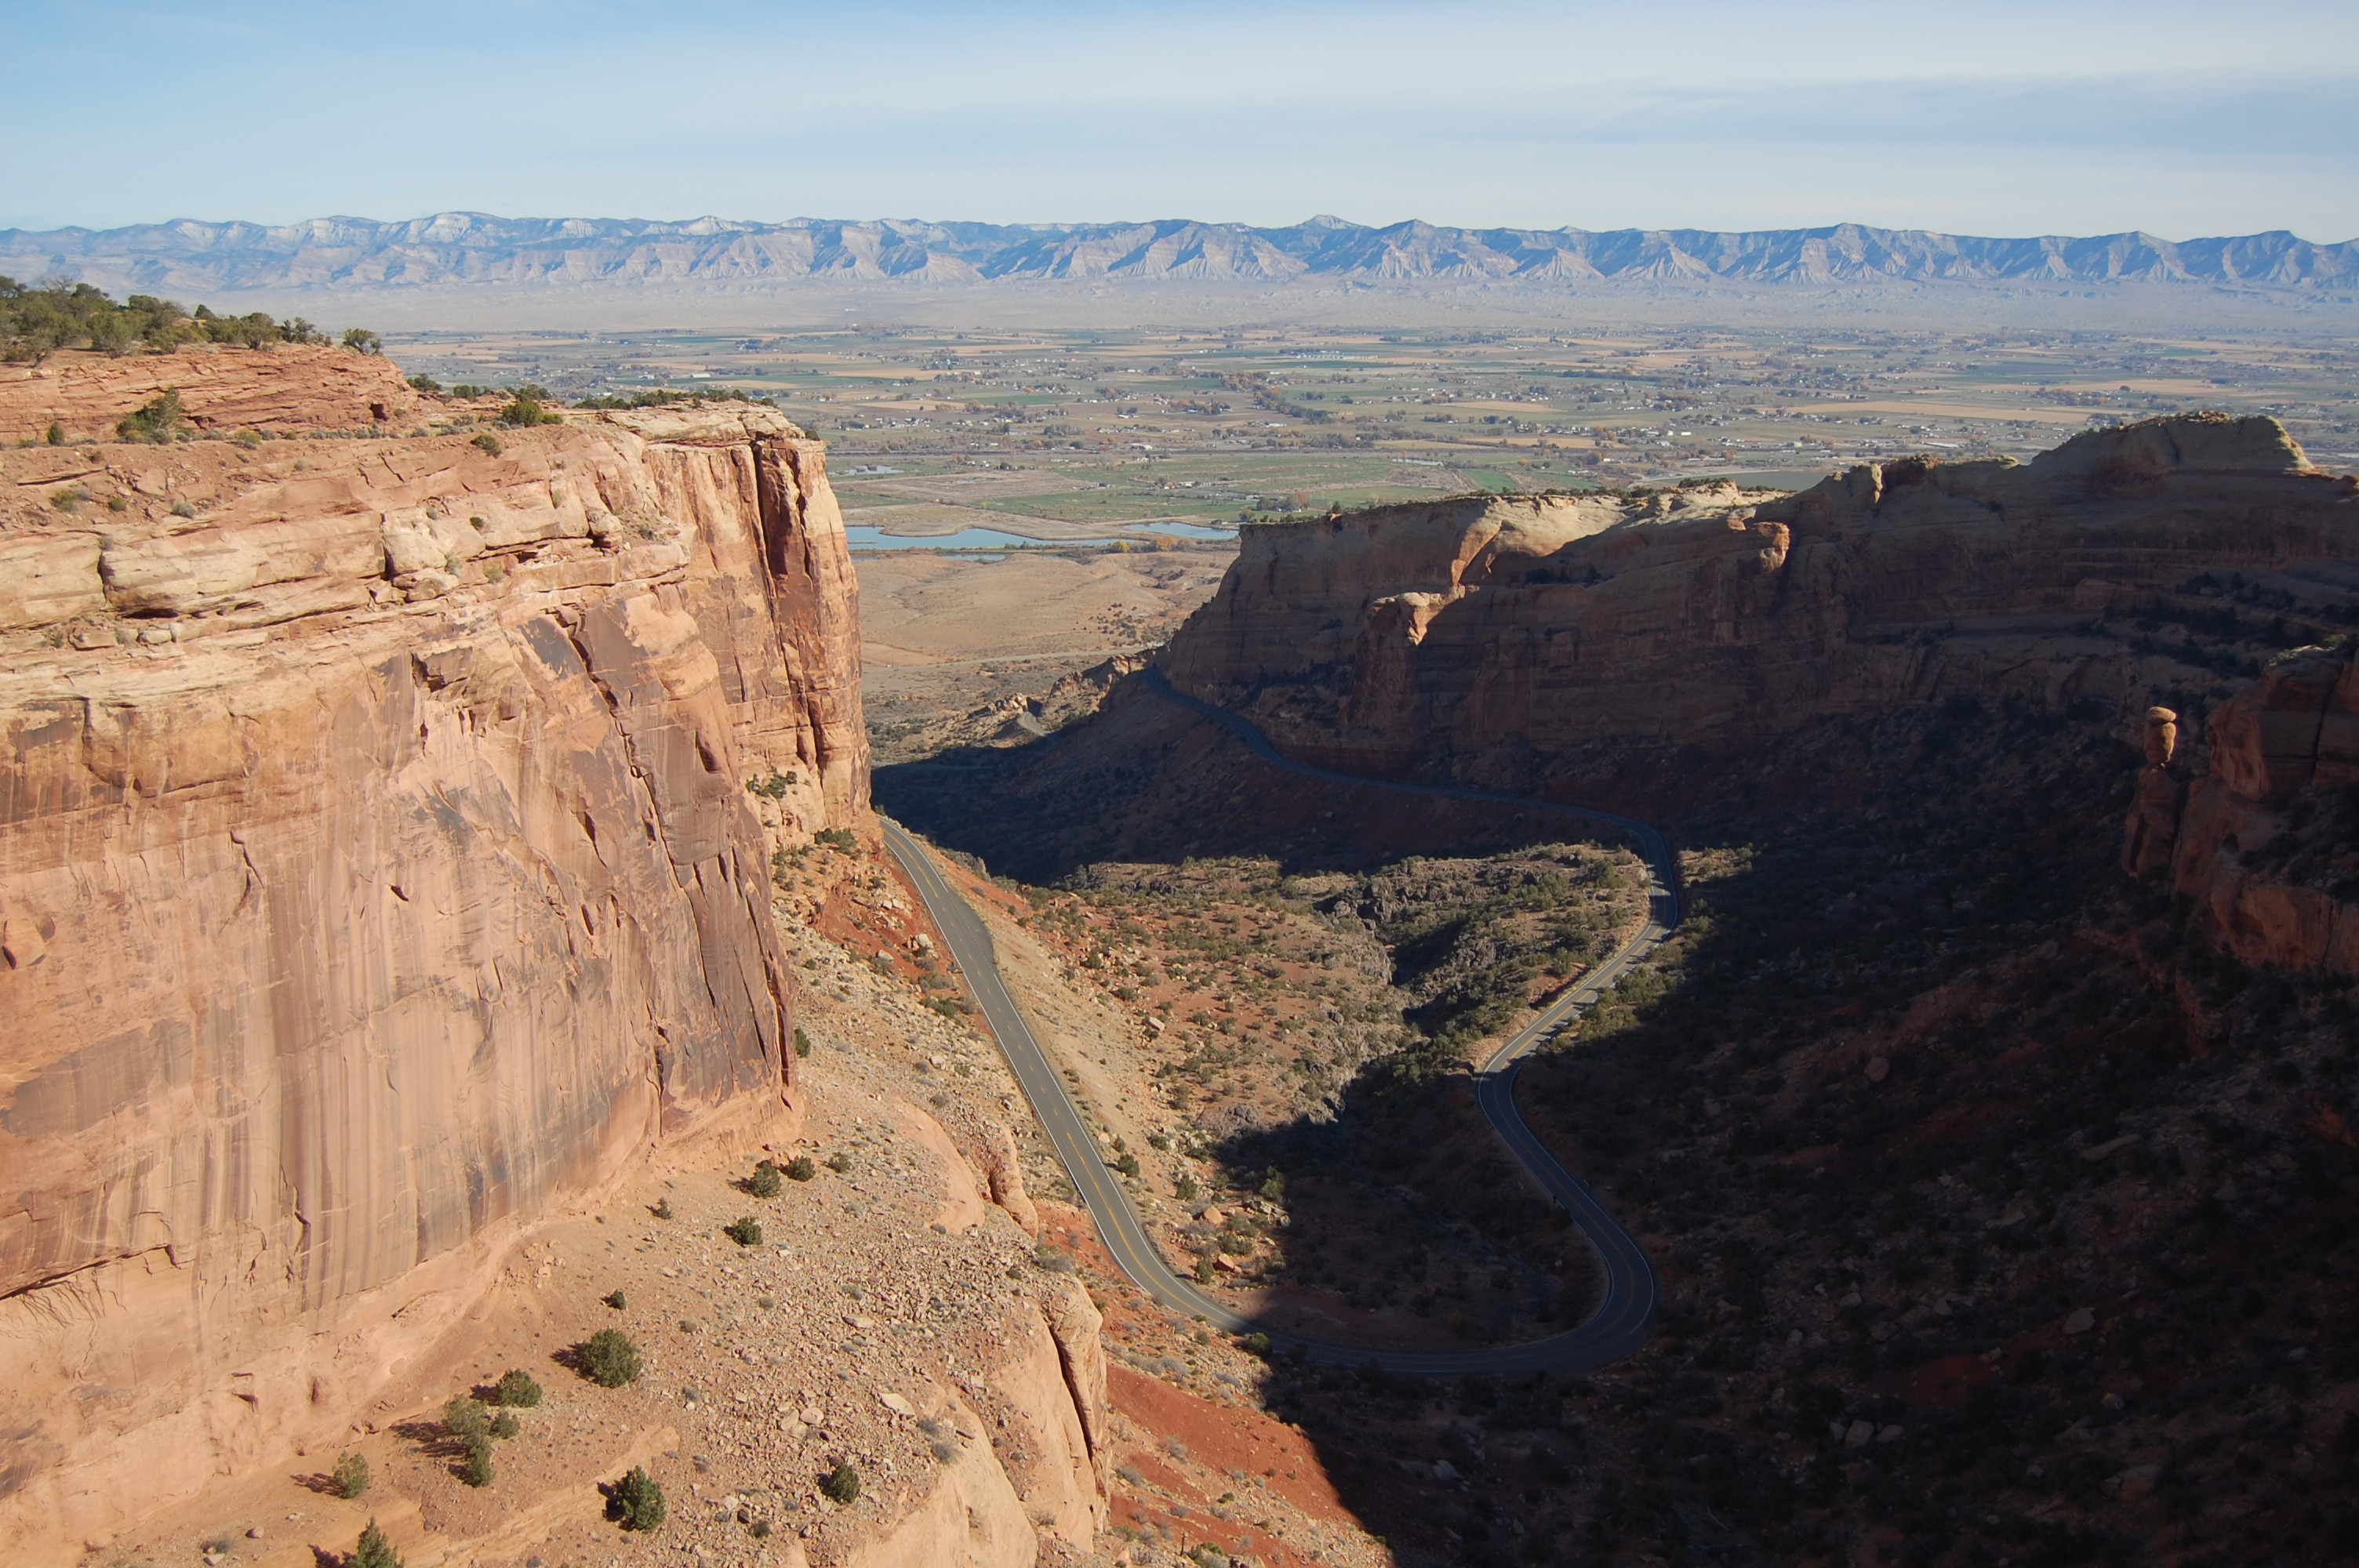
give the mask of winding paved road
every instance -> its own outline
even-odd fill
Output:
[[[1642,1249],[1604,1208],[1589,1184],[1565,1170],[1525,1124],[1514,1102],[1514,1078],[1522,1058],[1587,1009],[1679,923],[1675,863],[1660,833],[1647,824],[1608,813],[1487,791],[1375,781],[1288,760],[1256,727],[1235,714],[1176,691],[1152,668],[1143,673],[1150,690],[1227,726],[1265,762],[1286,771],[1336,783],[1560,813],[1628,835],[1649,868],[1650,916],[1645,926],[1513,1038],[1475,1075],[1476,1104],[1523,1170],[1566,1209],[1601,1262],[1606,1290],[1590,1318],[1571,1330],[1523,1344],[1462,1350],[1385,1350],[1311,1340],[1240,1314],[1170,1270],[1154,1246],[1062,1083],[1009,996],[997,965],[993,940],[981,917],[941,875],[919,841],[888,818],[884,823],[888,846],[926,904],[1116,1264],[1140,1289],[1171,1308],[1200,1316],[1226,1333],[1266,1333],[1277,1350],[1300,1350],[1316,1362],[1379,1368],[1398,1374],[1443,1377],[1588,1368],[1626,1355],[1645,1343],[1658,1306],[1658,1279]]]

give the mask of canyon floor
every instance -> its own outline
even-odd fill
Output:
[[[2354,1304],[2353,1008],[2347,980],[2241,961],[2204,935],[2202,911],[2116,870],[2136,755],[2093,708],[1959,700],[1882,718],[1817,724],[1712,777],[1647,782],[1681,853],[1689,921],[1635,976],[1524,1074],[1525,1112],[1569,1166],[1599,1184],[1661,1270],[1667,1298],[1652,1346],[1591,1376],[1437,1386],[1280,1363],[1258,1397],[1310,1433],[1343,1498],[1404,1563],[1720,1561],[1936,1563],[2340,1562],[2358,1541],[2359,1387],[2343,1324]],[[1433,918],[1508,975],[1519,956],[1480,932],[1491,875],[1555,851],[1360,788],[1273,773],[1217,729],[1126,686],[1099,713],[1027,748],[980,747],[879,775],[883,805],[990,864],[1033,881],[1034,927],[1114,1003],[1154,1005],[1158,979],[1206,975],[1214,948],[1249,960],[1219,979],[1236,1012],[1190,1002],[1196,1036],[1161,1049],[1159,1104],[1132,1084],[1083,1087],[1152,1106],[1208,1195],[1251,1217],[1189,1239],[1358,1301],[1404,1301],[1475,1333],[1550,1264],[1546,1215],[1521,1212],[1417,989]],[[2272,587],[2198,581],[2125,626],[2143,686],[2197,711],[2226,705],[2285,643],[2332,630],[2288,623]],[[1364,1015],[1395,1053],[1329,1099],[1304,1092],[1296,1044],[1253,989],[1306,903],[1339,954],[1368,953]],[[2358,817],[2332,793],[2298,809],[2274,856],[2347,890]],[[1327,1184],[1382,1216],[1382,1238],[1328,1232]],[[1424,1214],[1445,1216],[1462,1242],[1455,1257],[1418,1235]],[[1285,1204],[1256,1201],[1274,1168]]]

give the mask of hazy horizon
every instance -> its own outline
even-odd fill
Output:
[[[11,23],[17,70],[0,128],[19,153],[0,192],[0,228],[106,228],[180,219],[273,223],[366,212],[390,222],[441,211],[786,222],[794,213],[990,213],[973,222],[1090,223],[1158,213],[1273,227],[1314,212],[1408,213],[1451,226],[1748,231],[1862,224],[1997,237],[2146,232],[2179,240],[2285,230],[2327,243],[2359,234],[2359,13],[2308,0],[2271,7],[2268,27],[2220,26],[2216,11],[2176,0],[2140,10],[2001,0],[1966,16],[1828,0],[1777,10],[1709,2],[1666,21],[1623,7],[1500,5],[1465,20],[1396,5],[905,6],[884,27],[871,15],[736,0],[658,17],[615,5],[431,4],[391,10],[269,3],[184,11],[122,3],[28,13]]]
[[[1284,231],[1332,220],[1356,228],[1383,231],[1418,222],[1445,230],[1611,232],[1631,232],[1708,234],[1828,232],[1847,227],[1940,234],[1954,238],[2006,240],[2101,239],[2136,232],[2177,245],[2268,232],[2288,232],[2307,243],[2329,246],[2359,242],[2359,232],[2339,235],[2279,226],[2267,230],[2194,233],[2161,232],[2150,227],[2111,230],[2049,230],[2002,234],[1840,219],[1822,223],[1763,224],[1741,229],[1695,222],[1603,226],[1572,221],[1547,225],[1473,222],[1419,214],[1374,221],[1325,211],[1281,222],[1259,222],[1175,211],[1089,219],[1006,220],[969,215],[946,216],[914,213],[794,213],[782,218],[751,217],[717,211],[667,218],[635,212],[496,212],[479,209],[450,208],[388,217],[355,211],[318,212],[281,221],[185,212],[115,224],[61,223],[37,229],[29,225],[0,223],[0,231],[36,234],[79,229],[97,233],[184,223],[221,226],[245,223],[276,230],[320,222],[349,222],[387,226],[458,216],[516,223],[557,222],[687,224],[705,222],[756,227],[892,223],[1064,232],[1180,223]]]

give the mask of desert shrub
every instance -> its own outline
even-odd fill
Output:
[[[627,1304],[627,1300],[625,1292],[618,1289],[601,1298],[603,1303],[614,1310],[624,1310]]]
[[[167,351],[202,334],[177,303],[136,294],[119,304],[92,285],[59,282],[36,287],[0,276],[0,354],[11,361],[38,362],[53,351],[80,343],[113,355],[126,352],[135,341],[153,350]]]
[[[416,391],[426,394],[438,393],[443,390],[441,384],[432,377],[420,373],[407,377],[407,384]]]
[[[502,444],[495,436],[487,431],[473,438],[472,444],[494,458],[501,456],[504,449]]]
[[[460,1479],[471,1487],[483,1487],[492,1483],[494,1474],[489,1438],[485,1436],[470,1440],[459,1471]]]
[[[359,1454],[347,1453],[340,1456],[332,1473],[331,1479],[335,1495],[348,1500],[359,1498],[365,1491],[370,1482],[370,1471],[365,1458]]]
[[[1182,1201],[1191,1201],[1199,1195],[1200,1189],[1192,1174],[1183,1172],[1177,1179],[1174,1184],[1175,1195]]]
[[[849,1463],[839,1462],[821,1482],[821,1489],[832,1501],[841,1506],[848,1505],[857,1499],[861,1492],[862,1481],[858,1472]]]
[[[501,1376],[495,1387],[496,1399],[504,1408],[533,1408],[540,1402],[543,1390],[532,1376],[521,1368],[511,1368]]]
[[[815,1178],[817,1166],[810,1156],[797,1156],[784,1168],[787,1177],[798,1182],[808,1182]]]
[[[576,406],[586,409],[607,410],[635,409],[681,403],[739,402],[775,405],[775,399],[769,395],[727,387],[715,387],[679,392],[664,389],[646,389],[628,394],[604,394],[580,399]]]
[[[858,842],[854,835],[847,829],[832,827],[820,830],[814,834],[814,842],[848,854],[857,850]]]
[[[660,1485],[641,1466],[636,1466],[614,1486],[609,1496],[607,1516],[620,1522],[624,1530],[651,1533],[661,1526],[666,1517],[665,1498]]]
[[[849,1155],[841,1152],[830,1154],[825,1162],[830,1170],[840,1174],[848,1173],[852,1167],[852,1162]]]
[[[442,1425],[451,1435],[462,1441],[471,1441],[484,1436],[488,1433],[489,1419],[485,1407],[468,1396],[457,1396],[447,1402],[442,1412]]]
[[[354,327],[345,330],[341,341],[343,347],[366,355],[375,355],[382,352],[382,342],[378,334],[364,328]]]
[[[602,1387],[618,1388],[636,1380],[641,1373],[640,1355],[634,1342],[620,1331],[609,1328],[598,1331],[578,1347],[579,1363],[585,1376]]]
[[[797,1057],[807,1058],[811,1054],[812,1044],[808,1033],[799,1026],[796,1026],[794,1033],[794,1045]]]
[[[1044,1241],[1037,1246],[1033,1255],[1036,1265],[1050,1272],[1071,1272],[1075,1265],[1071,1256],[1052,1244]]]
[[[742,1248],[759,1245],[763,1238],[763,1230],[758,1221],[748,1216],[741,1217],[732,1224],[723,1227],[723,1233]]]
[[[1142,1166],[1135,1153],[1125,1152],[1115,1163],[1115,1168],[1127,1178],[1136,1179],[1141,1174]]]
[[[490,1436],[505,1440],[515,1437],[520,1430],[520,1424],[512,1411],[502,1410],[490,1422],[488,1429]]]
[[[515,427],[524,427],[560,422],[560,416],[546,407],[542,400],[546,394],[535,395],[537,389],[519,389],[512,395],[510,401],[496,416],[500,424]]]
[[[404,1568],[403,1560],[392,1548],[375,1519],[371,1519],[360,1535],[354,1551],[345,1561],[345,1568]]]
[[[176,389],[168,389],[118,423],[115,433],[123,439],[160,443],[171,440],[185,420],[180,398]]]
[[[60,446],[64,444],[64,433],[61,426],[59,422],[53,421],[49,426],[45,433],[46,444],[52,446]]]
[[[766,1159],[757,1163],[746,1183],[746,1190],[752,1195],[765,1199],[776,1197],[782,1189],[782,1177],[779,1168],[772,1162]]]
[[[667,1197],[660,1200],[649,1209],[653,1217],[661,1220],[669,1220],[675,1216]]]

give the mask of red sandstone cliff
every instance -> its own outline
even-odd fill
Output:
[[[113,441],[123,416],[168,390],[178,393],[188,422],[199,431],[299,433],[321,430],[398,432],[411,427],[426,404],[390,360],[338,347],[280,343],[265,349],[189,345],[167,354],[55,353],[38,365],[0,364],[0,442],[45,441],[53,424],[64,441]]]
[[[2359,483],[2315,472],[2275,421],[2195,415],[2082,436],[2023,466],[2007,460],[1864,466],[1800,495],[1771,501],[1706,490],[1626,503],[1608,498],[1478,498],[1249,529],[1226,581],[1163,655],[1165,672],[1181,688],[1250,713],[1294,754],[1373,773],[1422,771],[1529,788],[1574,764],[1592,770],[1634,752],[1733,753],[1823,718],[1957,696],[2021,694],[2051,704],[2086,695],[2125,706],[2142,696],[2120,641],[2088,632],[2093,620],[2205,570],[2295,574],[2323,568],[2315,592],[2341,600],[2359,557]]]
[[[2127,825],[2123,862],[2134,873],[2158,876],[2191,899],[2218,939],[2239,957],[2254,965],[2321,975],[2359,977],[2359,670],[2350,651],[2310,647],[2286,653],[2213,715],[2190,776],[2172,772],[2173,748],[2152,744]]]
[[[516,1230],[602,1186],[645,1146],[781,1114],[792,1085],[788,972],[770,919],[770,848],[867,817],[867,758],[857,682],[856,588],[821,449],[767,410],[620,414],[500,434],[496,457],[466,437],[38,447],[0,458],[0,1328],[11,1374],[0,1394],[0,1544],[79,1537],[342,1427],[392,1366],[451,1326]],[[147,394],[136,359],[71,432],[92,436]],[[296,363],[284,353],[209,356],[261,372]],[[223,406],[278,394],[221,384]]]

